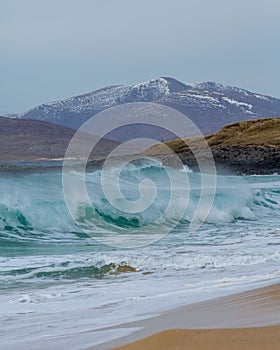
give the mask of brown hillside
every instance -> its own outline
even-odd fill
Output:
[[[67,127],[47,122],[37,120],[14,118],[0,117],[0,162],[19,161],[29,161],[46,160],[63,159],[66,150],[70,141],[75,133],[76,131]],[[98,144],[91,156],[92,159],[104,158],[110,151],[116,147],[119,143],[106,139],[102,139]],[[95,139],[95,135],[83,134],[81,133],[77,143],[78,147],[84,148],[87,143],[91,146],[91,140]]]
[[[273,147],[280,147],[280,118],[270,118],[268,119],[264,119],[244,121],[224,126],[221,130],[214,134],[206,136],[205,138],[210,147],[217,148],[231,146],[237,146],[241,147],[250,146]],[[176,140],[167,142],[164,144],[176,153],[182,153],[188,151],[189,149],[186,143],[195,147],[199,147],[204,140],[199,137],[195,137],[182,140]],[[167,148],[160,144],[156,144],[149,148],[145,153],[151,155],[167,154]]]

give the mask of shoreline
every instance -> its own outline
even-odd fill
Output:
[[[280,160],[277,158],[273,167],[266,163],[272,163],[272,158],[268,158],[265,162],[259,162],[256,164],[250,164],[249,160],[241,161],[223,161],[217,157],[218,153],[214,155],[215,175],[220,176],[269,176],[278,175],[280,172]],[[12,161],[0,162],[0,175],[4,176],[15,175],[43,174],[58,173],[63,171],[64,160],[53,159],[47,159],[45,160],[20,161],[22,162]],[[187,166],[192,172],[199,173],[200,169],[196,163],[195,159],[187,153],[181,153],[176,156],[172,155],[150,156],[143,155],[143,158],[147,157],[161,162],[163,166],[165,166],[176,169],[182,169],[182,165]],[[89,160],[85,168],[87,172],[102,169],[105,159],[101,159]],[[81,160],[76,161],[70,160],[67,166],[69,171],[83,168],[83,161],[81,164]],[[120,159],[123,160],[129,161],[129,156],[126,158],[117,157],[111,160],[117,163]],[[206,161],[206,173],[213,174],[213,169],[207,169],[207,159]],[[177,160],[181,158],[181,163]]]
[[[203,345],[219,336],[222,344],[232,336],[241,349],[245,340],[258,334],[258,328],[261,335],[265,333],[263,340],[268,334],[278,340],[277,347],[266,349],[276,349],[280,348],[280,283],[273,285],[231,295],[208,300],[180,307],[150,318],[106,328],[104,332],[108,331],[127,330],[127,335],[86,349],[91,350],[120,349],[118,350],[149,349],[173,349],[168,344],[178,340],[178,350],[185,348],[179,344],[186,344],[186,339],[190,342],[199,335],[199,339],[205,339],[205,343],[200,343]],[[198,347],[190,347],[190,349],[201,349]],[[213,349],[210,346],[203,349]]]

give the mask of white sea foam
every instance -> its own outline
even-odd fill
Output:
[[[190,233],[188,229],[199,199],[201,179],[198,174],[188,173],[190,186],[188,207],[184,218],[170,234],[156,244],[131,250],[114,249],[102,245],[78,231],[69,214],[63,200],[59,175],[34,175],[18,178],[0,179],[1,202],[0,207],[1,256],[0,261],[1,343],[8,349],[29,347],[33,343],[40,349],[52,343],[63,347],[67,343],[68,349],[77,349],[86,343],[97,344],[104,341],[104,334],[99,329],[151,316],[174,307],[279,281],[280,245],[280,180],[279,176],[253,177],[218,177],[217,182],[217,191],[213,205],[205,223],[197,231]],[[84,217],[101,234],[104,229],[116,234],[118,225],[125,223],[128,231],[132,232],[137,219],[140,226],[151,222],[166,205],[169,184],[164,167],[146,163],[136,165],[131,164],[123,173],[120,181],[123,194],[132,197],[137,195],[139,181],[147,177],[153,179],[158,188],[158,198],[151,210],[136,216],[121,214],[111,208],[100,190],[100,171],[88,174],[88,187],[91,191],[94,208],[100,212],[92,212],[81,206]],[[178,187],[183,174],[178,171],[176,175]],[[176,219],[176,206],[168,219]],[[175,205],[184,205],[179,194]],[[118,335],[110,334],[112,338],[126,333],[118,330]],[[203,213],[197,212],[196,217],[197,221]]]

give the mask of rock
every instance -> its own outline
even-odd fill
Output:
[[[265,119],[253,121],[248,121],[231,124],[224,127],[218,132],[205,138],[211,150],[215,162],[217,173],[222,174],[250,175],[257,174],[271,174],[280,172],[280,117],[273,119]],[[198,161],[203,162],[206,166],[210,161],[207,155],[200,150],[195,157],[190,148],[197,149],[202,145],[203,138],[190,138],[183,140],[178,140],[167,142],[166,145],[171,148],[181,160],[185,164],[194,171],[199,171]],[[160,158],[164,165],[171,166],[175,164],[175,156],[171,154],[168,156],[162,154],[162,148],[158,144],[148,149],[145,153],[148,155]]]

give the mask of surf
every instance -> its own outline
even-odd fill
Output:
[[[0,191],[1,195],[0,210],[0,241],[63,240],[63,237],[71,238],[71,233],[82,233],[81,227],[89,227],[97,233],[108,232],[133,232],[134,228],[144,227],[154,222],[165,210],[169,203],[171,186],[169,177],[164,166],[149,161],[130,164],[122,171],[118,180],[123,198],[113,198],[120,204],[124,201],[134,201],[140,198],[139,185],[145,178],[152,182],[157,191],[153,203],[142,212],[133,213],[120,210],[112,205],[103,193],[101,182],[103,175],[109,183],[114,181],[113,169],[105,174],[100,170],[96,170],[87,174],[86,179],[87,186],[92,205],[88,207],[88,203],[77,203],[76,219],[80,226],[79,228],[69,213],[64,198],[60,173],[39,174],[31,174],[20,177],[12,176],[0,178]],[[280,176],[246,176],[242,177],[230,176],[217,176],[217,186],[214,201],[205,223],[216,224],[231,222],[237,220],[261,220],[262,215],[274,215],[280,211]],[[195,214],[198,221],[203,207],[196,213],[196,209],[201,195],[201,177],[199,173],[188,172],[188,202],[181,222],[187,226]],[[182,171],[171,169],[175,183],[178,189],[175,203],[173,203],[173,210],[169,212],[169,217],[165,217],[166,222],[177,221],[177,210],[185,204],[180,194]],[[151,199],[147,197],[142,199],[147,202]]]

